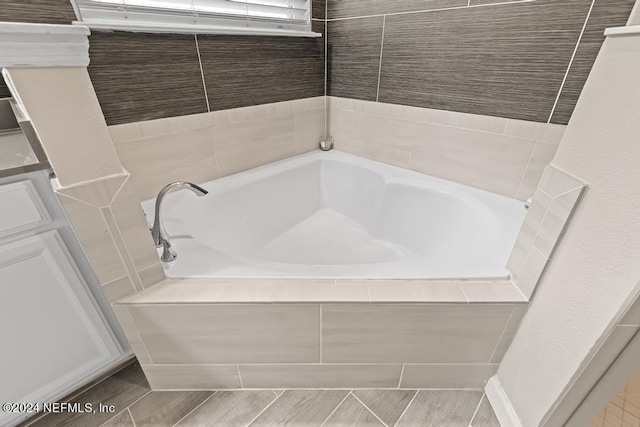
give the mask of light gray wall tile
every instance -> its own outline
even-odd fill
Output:
[[[332,123],[331,132],[334,139],[336,149],[374,160],[402,167],[408,168],[413,144],[412,140],[415,126],[414,122],[395,118],[345,110],[334,110],[330,111]]]
[[[515,197],[521,178],[525,172],[528,159],[534,144],[532,140],[523,139],[514,137],[432,124],[418,123],[416,127],[413,150],[411,154],[410,168],[420,172],[490,191],[510,197]]]
[[[128,178],[112,202],[110,207],[127,249],[127,251],[137,271],[139,271],[158,263],[159,260],[157,251],[153,242],[145,216],[131,179]],[[161,280],[164,278],[164,273]]]
[[[240,373],[244,387],[251,388],[393,388],[398,386],[402,365],[398,364],[374,364],[360,365],[354,364],[342,365],[338,364],[290,365],[239,365]]]
[[[143,364],[148,364],[152,363],[146,348],[143,343],[136,326],[132,319],[126,306],[118,305],[112,305],[113,311],[127,339],[139,362]]]
[[[375,101],[377,92],[383,23],[383,17],[366,18],[338,21],[331,21],[327,22],[328,46],[328,69],[327,82],[329,95]]]
[[[532,202],[526,215],[522,226],[508,260],[507,265],[514,280],[519,276],[526,257],[547,211],[548,207],[551,202],[551,197],[538,188],[533,196]]]
[[[95,207],[60,194],[58,194],[59,198],[86,255],[100,283],[106,284],[128,275],[127,271],[118,249],[110,233],[106,221],[99,208]]]
[[[288,157],[296,154],[296,144],[293,112],[283,115],[266,117],[259,119],[217,126],[213,130],[213,143],[217,158],[221,177]]]
[[[523,302],[525,301],[524,297],[514,285],[511,281],[498,281],[500,282],[478,283],[465,283],[458,285],[467,298],[469,303],[482,303],[513,302]]]
[[[514,307],[514,310],[507,324],[491,358],[490,363],[500,363],[513,340],[517,332],[519,326],[529,306],[527,305],[519,305]]]
[[[322,107],[313,109],[301,111],[294,111],[295,146],[295,150],[297,154],[315,150],[319,147],[319,142],[325,138],[325,109]]]
[[[560,2],[549,0],[538,1],[390,16],[386,18],[379,101],[536,121],[547,121],[591,4],[590,0],[572,0]]]
[[[290,305],[269,304],[265,305],[176,305],[130,306],[129,310],[154,363],[163,364],[287,363],[311,363],[320,361],[320,313],[318,304]]]
[[[558,146],[554,144],[536,141],[536,142],[529,158],[526,168],[518,189],[516,196],[517,200],[525,200],[532,196],[542,175],[544,169],[554,157]]]
[[[130,174],[140,199],[144,200],[154,197],[165,185],[174,181],[189,181],[197,183],[202,183],[219,177],[215,153],[213,147],[213,133],[212,128],[206,128],[178,134],[172,134],[136,140],[114,145],[122,164]]]
[[[527,299],[531,297],[547,263],[548,259],[535,248],[532,246],[529,250],[523,264],[522,269],[515,282],[517,286]]]
[[[408,364],[404,366],[403,376],[400,385],[401,388],[420,388],[424,389],[435,388],[481,388],[485,385],[489,378],[496,374],[499,364],[493,364]]]
[[[237,365],[147,365],[143,364],[142,367],[146,377],[150,385],[153,390],[203,390],[236,389],[241,387],[240,379],[238,374]]]
[[[562,194],[583,186],[584,184],[578,180],[555,168],[548,165],[545,169],[539,183],[538,187],[550,196],[552,197],[556,197]]]
[[[549,206],[535,238],[533,244],[543,255],[549,258],[567,223],[575,206],[582,194],[583,186],[553,198]]]
[[[512,305],[411,305],[381,304],[359,305],[345,304],[341,305],[323,304],[322,309],[322,362],[330,363],[484,363],[488,361],[511,313]]]
[[[166,277],[162,263],[159,262],[157,263],[138,271],[139,276],[141,280],[143,287],[146,288],[150,287],[166,279]]]
[[[128,276],[124,277],[102,285],[102,289],[105,295],[110,302],[114,302],[120,299],[135,293],[136,290],[131,280]]]
[[[365,283],[369,291],[371,302],[396,302],[400,301],[427,302],[458,303],[463,302],[467,302],[467,298],[460,288],[453,283],[441,282],[429,280],[413,280],[409,281],[403,280],[394,281],[384,280],[351,280],[347,286],[353,286],[353,283]]]

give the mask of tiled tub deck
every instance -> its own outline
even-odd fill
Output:
[[[320,279],[176,279],[167,281],[116,302],[114,310],[154,390],[196,390],[274,388],[480,388],[494,374],[527,308],[527,301],[511,281],[467,281]]]

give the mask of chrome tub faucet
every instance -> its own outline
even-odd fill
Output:
[[[175,251],[171,247],[169,240],[169,237],[162,223],[161,216],[161,207],[164,196],[170,192],[182,189],[188,189],[200,197],[208,194],[208,191],[197,185],[192,183],[181,181],[177,181],[167,185],[161,189],[157,196],[155,204],[155,213],[153,225],[151,229],[152,238],[156,247],[163,247],[163,252],[161,256],[161,261],[166,262],[170,262],[176,259],[177,255]]]

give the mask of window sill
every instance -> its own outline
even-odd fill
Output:
[[[322,34],[310,31],[283,30],[277,29],[225,27],[215,27],[199,25],[174,25],[170,24],[162,25],[128,24],[95,21],[93,22],[86,22],[74,21],[73,25],[82,25],[94,30],[105,30],[155,33],[199,34],[236,35],[282,36],[283,37],[304,37],[315,38],[322,37]]]

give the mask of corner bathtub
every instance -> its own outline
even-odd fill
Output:
[[[316,151],[202,184],[210,193],[202,198],[184,190],[168,195],[163,202],[163,223],[179,256],[174,262],[166,264],[167,276],[171,278],[258,277],[341,278],[380,278],[495,279],[508,277],[507,260],[526,213],[522,202],[430,176],[335,151]],[[155,199],[142,203],[147,217],[152,218]]]

